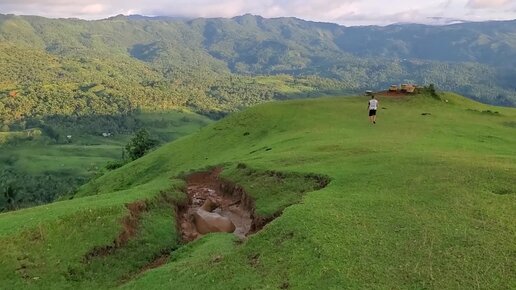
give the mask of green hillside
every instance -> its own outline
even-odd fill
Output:
[[[111,116],[105,116],[103,121],[96,118],[87,118],[83,121],[73,122],[62,122],[51,120],[44,123],[42,128],[11,132],[0,132],[0,211],[17,209],[51,202],[58,198],[72,194],[82,185],[91,179],[104,173],[109,162],[121,159],[124,155],[124,148],[131,138],[133,131],[143,128],[149,131],[151,136],[163,144],[195,132],[213,121],[206,117],[185,111],[168,111],[164,112],[142,112],[121,117]],[[12,190],[10,202],[6,195],[7,187]],[[105,137],[101,134],[109,132],[110,136]]]
[[[0,130],[26,127],[24,122],[38,122],[50,118],[64,121],[85,116],[123,115],[138,109],[162,110],[186,107],[201,113],[214,116],[275,99],[312,96],[331,93],[347,93],[373,89],[384,89],[393,83],[435,84],[442,89],[455,91],[486,103],[509,106],[516,105],[516,94],[514,89],[516,49],[516,21],[469,23],[439,27],[416,25],[394,25],[386,27],[345,27],[334,24],[316,23],[293,18],[266,19],[258,16],[246,15],[229,19],[181,19],[119,16],[97,21],[87,21],[75,19],[49,19],[40,17],[0,15],[0,108]],[[267,76],[287,90],[260,81],[260,76]],[[292,78],[285,82],[284,74]]]
[[[509,289],[516,287],[516,225],[513,220],[516,209],[516,110],[480,104],[447,92],[440,100],[424,94],[400,99],[381,98],[378,125],[368,124],[365,97],[343,98],[339,97],[267,103],[234,114],[193,134],[166,145],[140,159],[84,185],[73,199],[0,215],[0,281],[5,289],[107,289],[120,287],[127,289],[287,289],[395,288],[400,289]],[[186,245],[182,245],[175,220],[176,206],[184,201],[185,173],[205,170],[214,166],[223,166],[223,177],[242,186],[256,202],[256,212],[265,217],[284,212],[259,232],[242,241],[230,234],[212,234]],[[309,175],[327,178],[331,181],[325,188],[310,192]],[[147,272],[160,257],[165,257],[166,264]]]
[[[249,15],[227,19],[183,19],[162,17],[120,16],[94,21],[0,14],[0,207],[0,211],[50,202],[58,196],[65,195],[99,174],[106,161],[121,157],[120,149],[129,136],[142,127],[140,115],[186,110],[215,119],[264,102],[330,95],[354,94],[366,90],[383,90],[394,83],[435,84],[438,88],[457,92],[485,103],[508,106],[515,105],[516,21],[473,23],[446,26],[394,25],[383,27],[347,27],[292,18],[270,19]],[[162,141],[169,141],[185,134],[187,130],[174,133],[161,125],[155,132]],[[6,206],[6,189],[15,184],[15,205]],[[80,138],[71,147],[67,135],[88,135],[92,137]],[[104,143],[99,136],[107,131],[118,137]],[[197,122],[181,124],[186,128],[198,127]]]

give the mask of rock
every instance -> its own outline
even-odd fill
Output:
[[[217,232],[222,232],[231,233],[235,231],[236,227],[230,219],[226,217],[224,217],[217,213],[212,212],[217,206],[211,199],[207,199],[203,206],[197,210],[194,214],[194,219],[197,230],[200,234],[205,234]]]

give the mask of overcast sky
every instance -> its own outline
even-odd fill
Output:
[[[347,25],[364,25],[375,24],[382,25],[401,22],[428,23],[438,22],[438,18],[476,21],[516,19],[516,0],[340,0],[255,0],[251,1],[235,0],[220,0],[216,1],[208,0],[0,0],[0,14],[37,15],[51,17],[73,17],[87,19],[97,19],[122,14],[138,14],[152,16],[220,17],[231,17],[248,13],[270,17],[292,16],[309,20],[331,22]]]

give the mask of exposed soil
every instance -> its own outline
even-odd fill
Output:
[[[211,171],[195,173],[190,175],[186,178],[187,186],[188,204],[178,207],[178,223],[182,236],[183,242],[190,242],[201,236],[195,225],[194,215],[208,199],[214,202],[216,206],[212,212],[229,219],[237,227],[233,233],[238,237],[243,238],[250,234],[255,232],[263,227],[264,222],[254,214],[254,202],[241,187],[234,185],[220,179],[219,175],[223,169],[216,168]]]

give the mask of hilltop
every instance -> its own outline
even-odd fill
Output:
[[[0,215],[0,279],[6,288],[47,289],[74,288],[178,289],[349,288],[420,288],[453,289],[459,288],[510,289],[516,286],[515,244],[516,232],[513,216],[516,209],[516,151],[516,109],[484,105],[455,94],[445,93],[438,99],[425,94],[398,99],[381,98],[378,125],[367,123],[365,97],[339,97],[266,103],[233,114],[190,135],[166,145],[144,157],[83,185],[73,199]],[[192,172],[203,172],[221,167],[224,180],[241,187],[253,201],[255,215],[271,222],[243,241],[231,234],[210,234],[184,246],[175,216],[185,201],[186,177]]]

